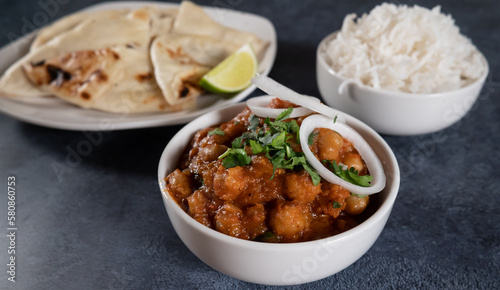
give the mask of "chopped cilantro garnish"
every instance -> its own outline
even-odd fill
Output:
[[[352,167],[346,170],[342,169],[336,162],[335,160],[323,160],[323,163],[329,166],[332,170],[334,174],[338,176],[344,180],[349,182],[355,185],[366,187],[370,186],[370,183],[373,179],[373,177],[369,175],[362,175],[364,176],[359,175],[357,170],[356,170]]]
[[[286,138],[287,132],[283,131],[280,133],[275,135],[272,140],[270,146],[277,148],[283,147],[286,141]]]
[[[247,155],[244,149],[241,149],[229,148],[225,153],[219,156],[219,159],[223,159],[223,166],[227,168],[230,168],[238,166],[244,166],[250,164],[251,160],[251,157]]]
[[[308,145],[311,145],[309,146],[313,145],[314,141],[314,137],[320,133],[318,132],[314,132],[316,133],[311,133],[308,138]]]
[[[271,135],[270,133],[261,137],[255,138],[265,146],[267,146],[271,144],[273,140],[279,133],[274,134],[276,135]]]
[[[244,144],[243,145],[242,137],[239,137],[235,138],[232,142],[232,148],[238,149],[239,148],[243,148]]]
[[[251,116],[250,114],[249,121],[248,119],[249,124],[247,128],[251,131],[255,131],[259,125],[259,118],[256,116],[252,114]]]
[[[244,166],[250,164],[252,158],[247,155],[244,146],[250,146],[253,154],[259,154],[263,153],[271,162],[273,166],[273,174],[271,180],[278,168],[293,170],[305,169],[310,175],[314,185],[319,185],[321,178],[314,168],[310,166],[302,152],[295,152],[288,141],[294,134],[298,141],[299,127],[296,120],[284,121],[291,115],[293,108],[291,107],[283,111],[273,122],[268,118],[264,119],[264,127],[259,127],[260,123],[259,118],[254,115],[250,115],[248,122],[248,127],[249,132],[244,132],[241,136],[234,139],[232,143],[232,147],[218,158],[223,160],[223,165],[227,168],[238,166]]]
[[[337,202],[338,201],[333,201],[333,208],[336,209],[337,209],[342,207],[341,203]]]
[[[264,122],[269,128],[272,134],[273,133],[280,132],[284,131],[290,133],[298,133],[299,131],[299,127],[295,120],[292,120],[288,122],[282,121],[272,121],[268,118],[267,117],[264,121]]]
[[[264,242],[279,242],[279,238],[277,235],[270,231],[267,231],[260,235],[255,238],[255,241]]]
[[[225,134],[225,132],[219,128],[217,128],[213,130],[208,132],[208,134],[209,136],[216,135],[224,136]]]
[[[335,115],[334,120],[333,118],[333,123],[336,123],[338,116],[339,115]]]
[[[281,121],[287,119],[291,114],[293,110],[293,109],[294,108],[290,107],[286,109],[278,115],[278,116],[275,120],[275,122]]]
[[[265,147],[263,146],[258,142],[254,140],[249,140],[250,145],[252,149],[252,153],[254,154],[258,154],[263,152],[265,151]]]
[[[320,176],[315,169],[311,167],[308,163],[304,163],[306,164],[302,164],[303,168],[310,174],[313,182],[313,186],[314,184],[315,186],[319,184],[321,180],[321,178]]]
[[[287,123],[289,123],[289,131],[295,133],[296,135],[296,142],[299,143],[300,143],[299,132],[300,128],[296,121],[297,120],[293,120]]]

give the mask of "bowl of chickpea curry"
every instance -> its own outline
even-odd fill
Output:
[[[294,94],[286,88],[265,87],[273,80],[266,78],[260,88],[274,95],[252,98],[245,104],[237,104],[205,115],[189,123],[172,138],[161,157],[159,168],[159,181],[163,199],[171,222],[180,238],[193,253],[210,266],[228,275],[249,282],[276,285],[298,284],[317,280],[336,273],[351,264],[364,254],[376,240],[385,225],[399,188],[399,169],[393,153],[380,136],[359,120],[323,105],[316,99]]]

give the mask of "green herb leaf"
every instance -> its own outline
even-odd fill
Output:
[[[370,186],[370,183],[373,179],[373,177],[369,175],[364,175],[362,176],[358,174],[358,171],[351,167],[348,171],[349,176],[354,182],[354,184],[356,184],[360,186],[366,187]]]
[[[278,117],[275,121],[271,121],[269,117],[264,120],[264,124],[266,124],[269,128],[272,134],[284,131],[290,133],[298,133],[300,129],[296,121],[297,120],[284,121],[280,120],[278,115]],[[290,115],[286,113],[285,117],[287,118]],[[284,110],[280,116],[284,113],[286,112]],[[288,111],[291,113],[292,111],[293,110]],[[290,108],[288,109],[292,109],[294,108]]]
[[[277,235],[270,231],[267,231],[260,235],[255,238],[255,241],[264,242],[279,242],[279,238]]]
[[[286,159],[286,153],[284,149],[283,149],[281,150],[280,150],[274,154],[271,160],[271,162],[275,168],[293,169],[293,165],[291,161],[291,160]]]
[[[223,166],[227,168],[230,168],[238,166],[243,166],[247,165],[251,163],[251,157],[247,155],[244,149],[240,149],[230,148],[223,154],[219,156],[219,159],[223,159]]]
[[[278,116],[275,120],[275,122],[281,121],[287,119],[291,114],[293,110],[293,107],[288,107],[290,108],[285,109],[283,112],[278,115]]]
[[[297,120],[290,120],[292,121],[288,122],[289,126],[289,128],[288,132],[293,133],[295,133],[296,137],[296,141],[299,145],[300,144],[300,140],[299,135],[300,128],[296,121]]]
[[[336,162],[335,160],[323,160],[323,164],[328,165],[334,174],[338,176],[344,180],[353,184],[361,186],[366,187],[370,186],[370,183],[373,179],[373,177],[369,175],[362,175],[364,176],[359,175],[358,171],[356,170],[352,167],[347,170],[342,169]]]
[[[289,158],[291,158],[295,156],[295,153],[291,147],[287,144],[285,144],[286,157]]]
[[[300,156],[297,152],[296,154],[297,155],[291,158],[293,167],[294,166],[297,166],[307,164],[307,161],[305,156],[304,156],[302,152]]]
[[[289,122],[285,122],[289,124],[289,128],[288,132],[293,133],[298,133],[300,129],[299,125],[297,124],[296,120],[292,120]]]
[[[247,128],[251,131],[255,131],[258,128],[259,124],[259,118],[253,114],[249,116],[249,121],[248,119],[249,124]]]
[[[219,128],[217,128],[213,130],[208,132],[208,134],[209,136],[216,135],[224,136],[225,134],[225,132]]]
[[[270,145],[274,147],[283,147],[286,141],[286,135],[287,135],[285,131],[282,131],[282,132],[274,136]]]
[[[269,132],[266,133],[266,134],[258,139],[264,146],[267,146],[271,144],[275,136],[280,133],[276,133],[276,135],[273,135]]]
[[[333,123],[336,123],[338,116],[339,115],[335,115],[334,120],[333,118]]]
[[[231,146],[232,144],[232,148],[238,149],[239,148],[243,148],[244,146],[244,144],[241,136],[236,138],[232,141]]]
[[[249,140],[249,143],[252,149],[252,153],[254,154],[258,154],[263,152],[265,151],[265,147],[263,146],[258,142],[254,140]]]
[[[251,131],[253,132],[244,132],[241,136],[242,141],[244,141],[248,139],[254,139],[258,138],[258,133],[255,131]]]
[[[341,203],[337,202],[338,201],[333,201],[333,208],[336,209],[337,209],[342,207]]]
[[[311,145],[309,146],[313,145],[314,141],[314,137],[319,134],[319,132],[315,132],[314,134],[314,132],[310,134],[308,138],[308,145]]]
[[[313,185],[317,185],[320,183],[321,179],[320,175],[316,172],[316,170],[311,167],[308,163],[302,165],[305,170],[310,174],[313,182]]]

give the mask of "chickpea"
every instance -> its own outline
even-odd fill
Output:
[[[350,196],[346,198],[346,206],[344,210],[347,213],[351,215],[358,215],[362,213],[366,208],[369,202],[369,198],[368,196],[360,197],[356,195],[350,195]]]
[[[224,145],[214,144],[208,144],[208,145],[204,147],[200,150],[197,157],[206,162],[216,161],[220,155],[227,151],[228,147]]]
[[[314,185],[310,176],[304,169],[302,171],[289,174],[286,176],[285,183],[284,191],[289,198],[301,202],[307,203],[312,202],[321,191],[321,185]]]
[[[338,185],[334,184],[326,183],[322,183],[322,193],[319,194],[316,201],[317,201],[316,206],[318,207],[318,211],[322,213],[336,218],[340,215],[342,210],[344,210],[345,206],[345,199],[350,196],[350,192],[346,189]]]
[[[196,190],[193,194],[188,197],[187,200],[189,208],[189,214],[196,220],[206,226],[210,226],[210,223],[208,209],[210,201],[205,195],[202,190]]]
[[[242,210],[235,205],[227,203],[226,202],[219,210],[215,216],[215,227],[218,231],[228,235],[244,239],[248,239],[248,235],[244,226],[242,218],[243,214]]]
[[[245,189],[247,185],[248,181],[248,176],[245,171],[244,167],[240,166],[229,168],[228,169],[221,165],[218,169],[214,177],[214,193],[219,199],[227,201],[231,201],[237,198]]]
[[[330,129],[320,128],[317,141],[318,151],[318,156],[320,160],[335,160],[338,158],[340,150],[344,144],[343,139],[338,133]]]
[[[289,202],[281,201],[277,205],[270,213],[270,225],[274,233],[282,236],[286,239],[293,241],[298,240],[302,232],[308,228],[309,228],[312,217],[310,207],[305,204],[294,201]]]
[[[175,196],[178,200],[182,200],[186,198],[191,195],[194,190],[193,178],[188,170],[182,171],[182,172],[178,169],[177,169],[169,175],[166,179],[166,186],[169,191],[171,195]]]
[[[193,138],[192,142],[192,146],[194,147],[198,147],[207,142],[205,140],[208,135],[208,132],[213,130],[216,128],[210,127],[201,130],[197,132]]]
[[[362,159],[360,155],[356,153],[349,153],[344,156],[342,163],[346,165],[350,168],[352,167],[353,168],[359,172],[357,173],[361,175],[366,172],[366,168]]]
[[[248,232],[250,239],[255,239],[258,235],[262,234],[268,230],[265,223],[266,219],[266,210],[263,204],[258,204],[248,208],[245,212],[245,216],[246,220],[245,219],[246,228]]]

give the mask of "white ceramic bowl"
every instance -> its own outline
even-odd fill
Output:
[[[373,148],[383,164],[388,183],[379,196],[379,207],[375,213],[364,222],[349,231],[327,238],[308,242],[284,244],[265,243],[243,240],[220,233],[197,222],[181,209],[168,193],[165,184],[164,178],[175,169],[179,158],[187,145],[198,130],[227,121],[243,110],[246,104],[236,104],[209,113],[194,120],[181,129],[171,140],[166,147],[159,162],[158,177],[163,200],[171,223],[182,241],[197,257],[216,270],[233,277],[248,282],[273,285],[287,285],[304,283],[324,278],[344,269],[356,261],[369,249],[379,236],[389,216],[398,192],[400,180],[399,168],[395,157],[390,148],[376,132],[360,121],[350,116],[346,116],[347,123],[359,132]]]
[[[323,39],[320,43],[317,50],[317,81],[319,89],[325,103],[332,107],[350,114],[364,122],[380,133],[394,135],[414,135],[434,132],[446,128],[459,120],[469,111],[479,95],[488,74],[488,63],[481,53],[486,68],[485,73],[479,80],[468,86],[454,91],[430,94],[416,94],[397,92],[379,89],[353,82],[346,83],[343,89],[339,90],[340,86],[346,79],[336,74],[325,58],[326,45],[336,36],[337,31]]]

